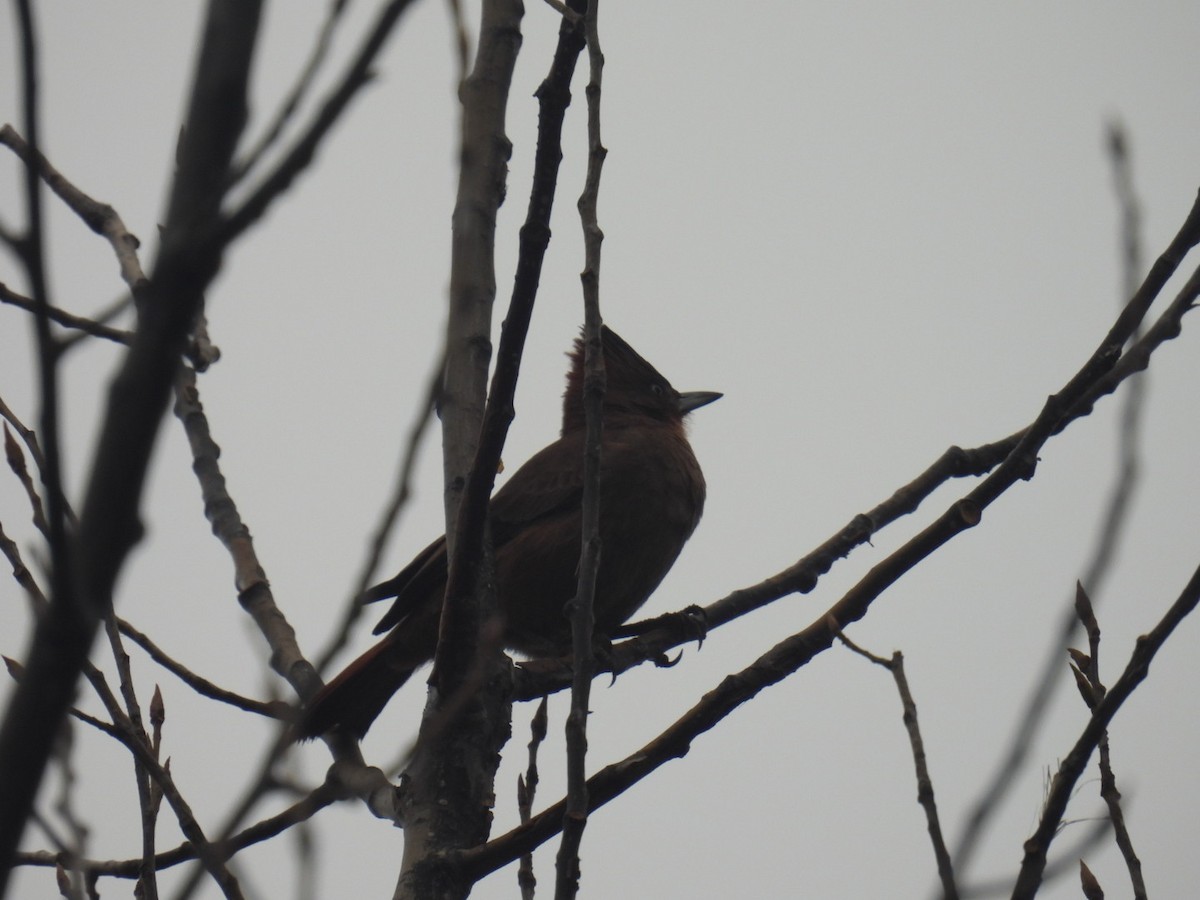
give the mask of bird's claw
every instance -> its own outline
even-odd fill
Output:
[[[654,664],[660,668],[671,668],[678,664],[682,658],[683,654],[681,649],[676,656],[672,659],[665,653],[661,653],[654,657]]]
[[[693,638],[697,643],[697,649],[701,649],[708,633],[708,626],[707,615],[703,607],[696,605],[689,605],[679,615],[684,627],[690,629]]]

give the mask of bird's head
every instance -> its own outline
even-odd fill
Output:
[[[605,371],[604,421],[607,426],[650,421],[681,425],[685,415],[720,398],[721,393],[701,391],[680,393],[622,338],[606,326],[601,327],[601,340]],[[585,427],[583,395],[585,356],[584,338],[578,337],[570,354],[571,364],[564,396],[562,434]]]

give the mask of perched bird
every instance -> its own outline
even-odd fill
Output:
[[[680,393],[615,332],[603,327],[601,341],[606,373],[599,499],[601,550],[594,600],[595,633],[609,636],[638,610],[666,575],[699,522],[705,499],[705,480],[685,434],[684,416],[723,395],[710,392]],[[559,655],[569,651],[571,626],[564,606],[575,596],[581,544],[585,424],[583,400],[584,352],[582,339],[577,339],[570,357],[560,438],[533,456],[494,494],[489,509],[496,591],[506,646],[528,656]],[[367,591],[365,602],[396,598],[374,633],[389,632],[320,691],[305,710],[299,726],[301,737],[314,737],[336,727],[361,738],[389,700],[419,666],[433,659],[447,577],[445,537],[439,537],[393,578]]]

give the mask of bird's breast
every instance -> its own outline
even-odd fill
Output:
[[[706,488],[701,470],[680,428],[654,427],[605,430],[601,455],[599,533],[601,543],[594,606],[596,632],[609,635],[644,604],[666,575],[701,518]],[[564,651],[569,645],[569,621],[563,609],[576,593],[582,529],[581,509],[577,506],[520,531],[496,556],[497,587],[506,616],[509,645],[532,656]]]

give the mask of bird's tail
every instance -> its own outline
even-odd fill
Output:
[[[398,658],[392,643],[386,639],[376,644],[355,660],[319,691],[303,711],[296,729],[298,739],[305,740],[315,738],[335,728],[362,738],[390,699],[407,681],[417,666]]]

